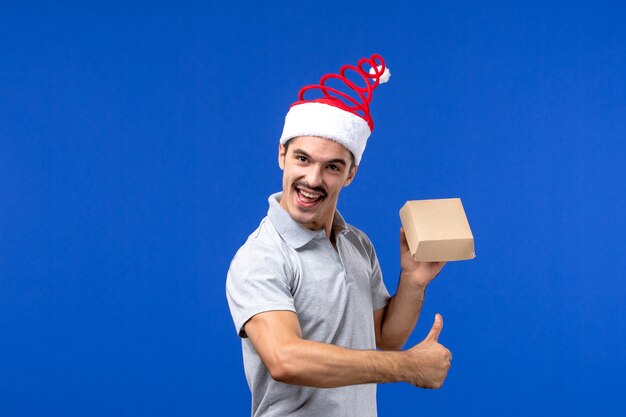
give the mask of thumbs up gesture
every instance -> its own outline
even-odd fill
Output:
[[[442,345],[438,343],[438,338],[443,326],[443,319],[440,314],[436,314],[433,326],[425,339],[421,342],[405,352],[407,356],[406,370],[407,376],[406,381],[416,386],[424,388],[440,388],[443,384],[450,366],[452,355],[450,351]]]

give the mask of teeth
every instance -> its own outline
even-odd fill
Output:
[[[306,192],[302,190],[300,190],[301,194],[308,198],[312,199],[316,199],[317,198],[321,196],[319,195],[311,194]]]

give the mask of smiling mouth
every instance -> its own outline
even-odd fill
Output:
[[[295,188],[298,205],[302,207],[310,208],[315,206],[325,198],[325,194],[321,192],[303,188],[296,186]]]

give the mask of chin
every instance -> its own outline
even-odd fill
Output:
[[[291,213],[290,213],[292,218],[297,222],[303,224],[310,224],[315,223],[316,219],[317,216],[308,214],[301,211],[300,211],[298,207],[294,207],[296,208],[292,208]]]

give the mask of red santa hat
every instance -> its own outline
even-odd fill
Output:
[[[332,140],[341,144],[351,151],[355,159],[355,164],[359,164],[368,139],[374,127],[369,107],[372,97],[373,90],[377,88],[379,84],[387,82],[390,76],[390,72],[381,56],[376,53],[369,58],[361,58],[356,65],[344,65],[337,74],[326,74],[320,80],[319,84],[305,86],[299,91],[298,101],[292,104],[285,118],[285,123],[280,143],[285,144],[288,140],[301,136],[316,136]],[[310,90],[317,90],[322,93],[322,97],[315,99],[305,99],[304,94]],[[343,90],[325,85],[331,80],[338,80],[333,83],[343,86]],[[365,85],[358,85],[353,80],[360,77]]]

